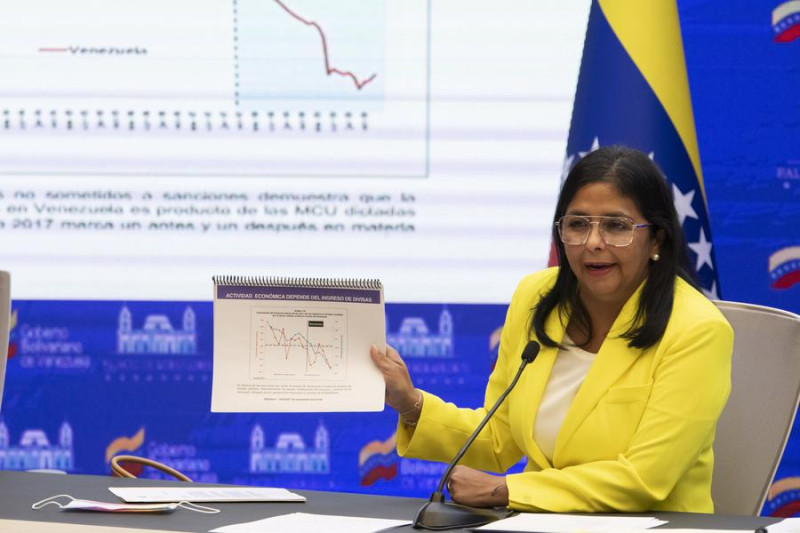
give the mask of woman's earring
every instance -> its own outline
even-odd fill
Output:
[[[655,255],[654,253],[651,259],[653,262],[657,262],[660,260],[660,256],[657,252]]]

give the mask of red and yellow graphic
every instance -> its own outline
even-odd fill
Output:
[[[781,3],[772,10],[772,25],[774,34],[773,41],[783,43],[790,42],[800,37],[800,0],[792,0]]]
[[[771,485],[767,501],[765,508],[768,512],[769,516],[782,517],[792,517],[800,512],[800,477],[787,477],[776,481]]]
[[[109,463],[114,456],[124,452],[128,453],[133,452],[140,448],[144,442],[145,434],[145,428],[141,427],[132,437],[122,436],[115,439],[110,443],[106,449],[105,456],[106,463]],[[122,461],[122,467],[138,478],[144,467],[140,464],[129,464]]]
[[[10,330],[9,343],[7,355],[8,359],[12,358],[17,354],[18,350],[18,342],[14,333],[14,330],[18,322],[18,310],[13,310],[10,317]]]
[[[384,441],[375,440],[370,442],[361,449],[359,453],[359,473],[361,486],[370,486],[381,479],[390,480],[396,477],[398,457],[396,451],[396,433],[393,433],[389,438]]]
[[[772,282],[771,287],[775,289],[787,289],[800,282],[800,246],[784,247],[773,254],[769,256],[769,271]]]

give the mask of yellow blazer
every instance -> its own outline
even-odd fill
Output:
[[[711,485],[715,426],[729,395],[733,331],[719,310],[706,298],[682,280],[676,281],[673,311],[661,341],[647,350],[631,349],[622,336],[634,318],[641,286],[624,306],[597,355],[564,420],[556,441],[551,465],[533,439],[534,420],[558,350],[543,346],[536,360],[526,368],[518,384],[476,440],[461,463],[486,471],[503,472],[527,455],[524,472],[506,476],[511,509],[559,512],[635,512],[649,510],[712,512]],[[498,360],[488,382],[483,409],[464,409],[425,392],[422,413],[416,429],[399,422],[397,448],[401,456],[446,462],[451,459],[509,383],[520,365],[522,352],[529,339],[531,312],[541,295],[553,285],[557,269],[549,269],[523,278],[512,299],[503,329]],[[552,339],[562,341],[568,319],[553,311],[544,328]]]

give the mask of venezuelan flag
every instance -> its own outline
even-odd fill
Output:
[[[771,485],[767,500],[762,515],[780,517],[793,517],[800,512],[800,477],[787,477],[775,481]]]
[[[396,450],[396,432],[384,441],[375,440],[370,442],[361,449],[359,453],[359,474],[361,486],[371,486],[381,479],[388,481],[395,478],[397,474],[397,466],[398,458]]]
[[[635,0],[593,0],[590,13],[564,164],[564,176],[581,157],[602,145],[623,144],[647,152],[665,173],[671,185],[674,200],[701,286],[708,297],[719,298],[720,294],[701,167],[685,63],[676,2],[668,0],[647,1]]]
[[[800,37],[800,0],[791,0],[778,4],[772,12],[772,23],[774,34],[773,42],[778,42],[785,43],[790,42]]]

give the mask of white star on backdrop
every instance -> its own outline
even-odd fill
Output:
[[[600,146],[599,140],[597,136],[595,136],[593,140],[592,144],[589,150],[585,152],[578,152],[578,153],[581,159],[582,158],[589,153],[590,153],[598,149]]]
[[[679,217],[680,224],[682,226],[686,218],[689,217],[696,219],[700,219],[691,205],[695,194],[695,190],[691,190],[684,195],[677,186],[673,182],[672,187],[674,200],[674,204]]]
[[[716,282],[715,280],[712,284],[711,288],[709,289],[702,288],[702,292],[710,299],[719,299],[719,297],[717,293]]]
[[[703,265],[708,264],[713,271],[714,266],[711,257],[712,242],[707,241],[703,230],[701,227],[700,232],[699,241],[695,243],[689,243],[689,248],[693,250],[697,255],[696,270],[699,272]]]
[[[564,162],[562,167],[561,182],[564,182],[571,168],[573,162],[575,158],[575,155],[565,156]]]

